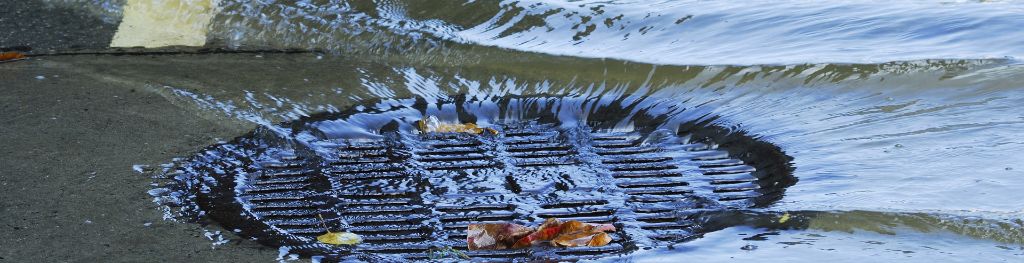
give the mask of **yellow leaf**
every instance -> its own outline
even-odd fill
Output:
[[[492,134],[498,134],[496,130],[489,128],[482,128],[473,123],[458,124],[446,123],[442,123],[434,116],[429,116],[417,122],[418,127],[421,132],[450,132],[467,133],[480,134],[486,131]]]
[[[783,223],[787,222],[790,218],[790,214],[786,213],[784,215],[783,214],[779,220],[779,223]]]
[[[319,242],[328,244],[337,245],[352,245],[357,244],[363,242],[360,236],[356,234],[348,232],[341,232],[337,233],[329,232],[325,234],[318,236],[317,239]]]

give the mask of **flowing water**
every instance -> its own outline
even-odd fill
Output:
[[[173,86],[152,87],[204,114],[226,115],[267,127],[320,112],[339,111],[366,101],[418,97],[434,103],[462,94],[482,101],[508,95],[538,95],[614,101],[641,109],[665,109],[684,120],[703,120],[751,135],[781,147],[792,159],[798,181],[777,204],[732,217],[736,225],[674,246],[639,251],[624,259],[642,262],[753,260],[785,262],[837,258],[841,261],[1019,261],[1024,258],[1024,153],[1024,85],[1024,66],[1017,60],[1024,52],[1024,5],[1018,2],[856,1],[847,3],[796,1],[775,2],[647,1],[293,1],[224,1],[210,22],[206,45],[242,50],[309,50],[294,60],[308,62],[308,68],[282,69],[279,74],[314,80],[308,87],[275,87],[272,82],[247,90],[204,94]],[[118,16],[122,11],[120,1],[50,1],[57,4],[85,4],[98,16]],[[797,228],[768,224],[785,212],[805,224]],[[581,109],[565,108],[554,113],[575,112]]]

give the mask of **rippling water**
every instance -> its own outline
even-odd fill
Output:
[[[851,2],[571,1],[453,1],[445,3],[409,1],[223,1],[208,36],[209,45],[246,49],[304,48],[325,54],[294,59],[311,67],[281,72],[306,81],[302,87],[258,86],[249,90],[212,95],[195,93],[173,86],[155,87],[215,114],[226,114],[266,126],[323,111],[336,111],[369,99],[420,97],[435,101],[463,93],[483,100],[497,96],[540,94],[587,98],[601,96],[650,108],[672,106],[679,116],[707,120],[753,134],[782,147],[792,157],[799,183],[789,189],[780,203],[764,209],[764,213],[789,211],[813,223],[802,229],[765,229],[756,222],[766,216],[750,215],[748,227],[730,228],[673,248],[639,252],[633,260],[668,262],[682,258],[723,260],[730,257],[781,261],[840,255],[850,259],[863,256],[885,259],[1018,261],[1023,256],[1024,198],[1024,110],[1024,66],[1017,61],[1024,51],[1024,6],[1017,2]],[[115,14],[120,10],[108,1],[91,1]]]
[[[441,40],[557,55],[598,58],[610,58],[657,64],[689,65],[818,63],[823,62],[874,63],[902,60],[937,59],[971,59],[1019,57],[1024,53],[1024,17],[1024,7],[1016,3],[962,2],[928,2],[922,1],[891,3],[874,1],[828,2],[794,1],[749,1],[744,3],[708,1],[453,1],[442,4],[411,1],[302,1],[291,6],[273,2],[228,1],[224,6],[224,15],[214,25],[219,31],[215,34],[230,45],[289,46],[335,50],[368,44],[365,39],[378,39],[370,45],[400,46],[424,41],[438,46]]]

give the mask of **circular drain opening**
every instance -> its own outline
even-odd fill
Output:
[[[549,259],[570,260],[620,255],[642,248],[673,244],[709,231],[702,223],[701,213],[765,206],[782,197],[784,189],[797,181],[791,175],[790,158],[774,145],[714,125],[649,113],[660,109],[557,98],[506,98],[493,100],[428,103],[422,100],[397,100],[357,106],[345,112],[319,115],[271,128],[265,127],[227,143],[213,146],[175,167],[178,187],[194,198],[193,211],[266,245],[288,247],[292,253],[336,259],[347,257],[429,259],[431,249],[445,247],[466,250],[466,225],[483,222],[512,222],[535,226],[547,218],[613,224],[618,228],[608,246],[567,248],[535,247],[529,249],[466,251],[470,257],[486,259]],[[480,133],[452,132],[419,132],[416,122],[429,116],[453,123],[472,123],[494,130]],[[360,234],[364,243],[352,246],[332,246],[315,241],[328,230]]]

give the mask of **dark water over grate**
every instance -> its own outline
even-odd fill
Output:
[[[283,246],[292,253],[334,260],[377,257],[381,260],[430,259],[429,251],[447,247],[466,250],[466,225],[484,222],[511,222],[536,225],[548,218],[617,225],[609,246],[561,249],[539,248],[508,251],[473,251],[466,253],[475,259],[570,260],[604,257],[683,242],[728,224],[714,219],[719,214],[768,205],[782,197],[785,188],[794,183],[790,159],[777,147],[735,131],[665,114],[650,115],[666,109],[641,109],[613,102],[524,97],[428,104],[422,100],[388,100],[336,114],[324,114],[285,124],[286,130],[273,131],[262,129],[223,145],[214,146],[172,170],[179,194],[195,197],[185,203],[187,213],[209,217],[226,228],[270,246]],[[448,123],[477,123],[496,130],[495,134],[417,132],[415,122],[433,115]],[[314,238],[331,230],[361,234],[365,243],[340,247],[322,244]],[[559,109],[578,108],[590,110],[556,115]]]

